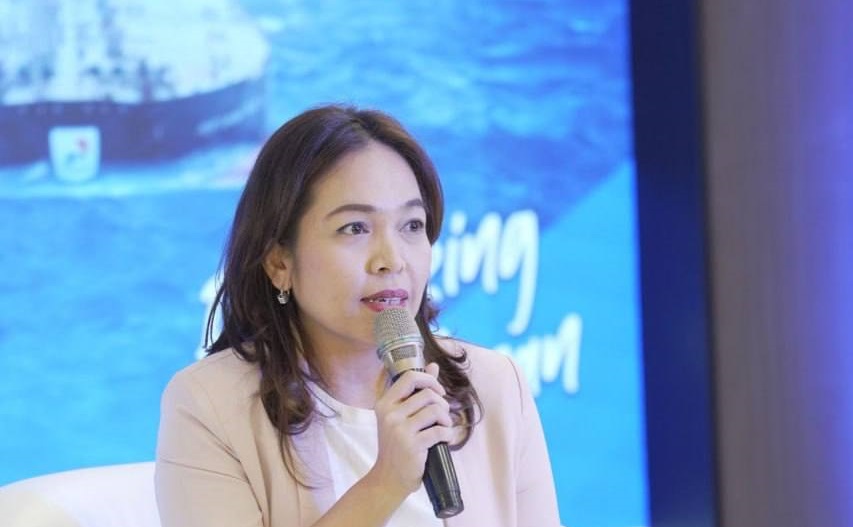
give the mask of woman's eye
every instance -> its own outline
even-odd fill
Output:
[[[356,235],[363,234],[368,232],[367,227],[364,223],[360,222],[355,222],[345,225],[337,230],[340,234]]]
[[[425,227],[425,222],[419,219],[409,220],[406,225],[406,229],[410,232],[418,232],[422,231]]]

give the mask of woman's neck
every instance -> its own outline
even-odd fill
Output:
[[[384,391],[387,385],[388,379],[382,364],[376,357],[375,351],[369,350],[354,352],[350,350],[336,353],[329,350],[317,350],[316,356],[321,376],[331,396],[340,402],[347,405],[362,408],[373,408],[376,401]]]

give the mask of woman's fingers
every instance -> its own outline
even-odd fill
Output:
[[[412,430],[421,431],[434,427],[452,428],[452,424],[449,417],[446,412],[439,410],[433,406],[422,409],[417,413],[409,418],[409,423],[411,424]]]
[[[431,390],[420,390],[401,402],[399,406],[400,411],[407,417],[416,420],[421,425],[419,429],[435,424],[441,424],[445,426],[452,426],[452,422],[450,418],[450,407],[448,402],[438,394]],[[432,421],[424,422],[425,419],[429,419],[430,416],[434,417]]]
[[[399,402],[389,401],[381,405],[377,404],[376,412],[378,417],[388,426],[406,426],[410,431],[415,432],[436,424],[449,427],[453,424],[450,415],[450,405],[442,396],[430,389],[421,389]]]
[[[450,442],[453,437],[452,422],[449,403],[443,397],[447,393],[437,380],[438,368],[432,363],[423,371],[407,371],[396,380],[378,400],[375,409],[378,424],[379,454],[373,469],[374,473],[394,480],[411,491],[420,485],[428,448],[441,441]]]
[[[419,390],[429,389],[442,396],[446,394],[444,387],[440,384],[435,376],[427,372],[413,370],[409,370],[404,373],[391,385],[383,396],[380,401],[389,401],[398,402],[406,399]]]
[[[427,365],[425,369],[426,369],[426,372],[436,378],[438,377],[439,369],[439,367],[437,363],[432,362]]]
[[[454,437],[454,433],[452,427],[442,426],[432,426],[419,431],[417,438],[418,444],[423,448],[427,449],[440,442],[450,443]]]

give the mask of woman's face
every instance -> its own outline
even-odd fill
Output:
[[[290,288],[298,304],[307,335],[318,354],[328,350],[347,352],[360,348],[374,350],[373,323],[378,312],[389,307],[404,307],[414,316],[418,310],[429,276],[431,261],[431,248],[426,231],[426,213],[415,175],[405,160],[392,149],[372,140],[366,147],[345,156],[330,171],[318,180],[312,190],[312,202],[298,225],[296,244],[291,250],[282,249],[279,273],[270,273],[269,263],[267,270],[276,286]]]

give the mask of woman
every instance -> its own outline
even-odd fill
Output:
[[[550,526],[559,525],[551,470],[537,411],[518,368],[505,356],[457,340],[436,337],[429,331],[437,313],[426,296],[432,246],[439,234],[443,211],[443,196],[436,171],[426,154],[396,120],[382,113],[338,106],[311,109],[281,126],[262,148],[238,205],[226,253],[221,285],[213,308],[221,311],[222,329],[205,358],[176,374],[164,392],[156,468],[157,496],[163,527],[260,526],[440,526],[421,484],[428,447],[442,441],[449,443],[465,506],[463,513],[445,520],[443,525]],[[377,357],[373,326],[377,313],[390,307],[403,308],[413,316],[425,342],[426,372],[408,371],[392,384]]]

